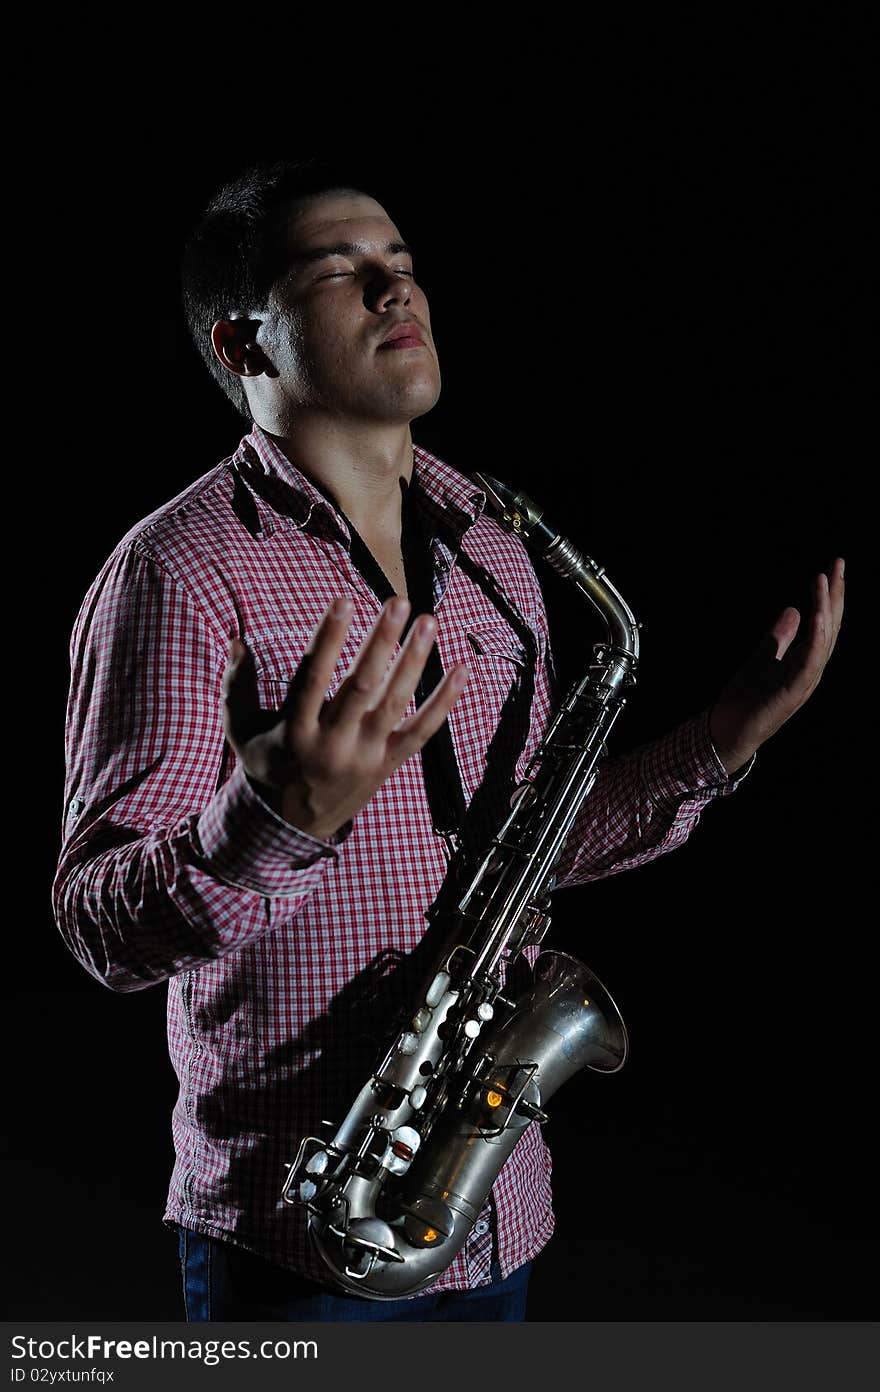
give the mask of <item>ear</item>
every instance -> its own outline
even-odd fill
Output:
[[[240,317],[229,320],[219,320],[214,323],[211,333],[212,346],[217,357],[226,369],[240,376],[250,377],[262,374],[270,365],[256,341],[261,322]]]

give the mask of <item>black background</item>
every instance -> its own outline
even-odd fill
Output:
[[[16,391],[13,442],[22,502],[7,514],[25,565],[16,569],[6,656],[21,706],[9,752],[26,756],[12,799],[21,821],[6,876],[23,888],[8,930],[15,946],[6,1096],[12,1161],[5,1229],[16,1275],[11,1313],[35,1318],[180,1319],[175,1241],[160,1225],[171,1164],[170,1113],[176,1090],[164,1043],[165,987],[114,997],[85,975],[60,941],[48,907],[61,815],[68,634],[87,586],[123,532],[235,448],[245,426],[206,373],[186,335],[176,296],[176,263],[183,236],[218,183],[251,160],[322,152],[352,156],[415,252],[445,376],[440,404],[412,427],[414,439],[465,473],[480,466],[533,492],[562,530],[601,560],[644,625],[641,682],[613,737],[616,751],[656,736],[708,704],[785,604],[808,605],[810,577],[839,553],[847,558],[850,595],[844,631],[820,690],[768,746],[736,796],[711,807],[686,847],[648,867],[558,895],[552,942],[581,955],[615,995],[630,1029],[632,1058],[613,1078],[582,1074],[555,1098],[547,1131],[555,1159],[557,1233],[535,1267],[532,1319],[853,1319],[867,1317],[873,983],[867,876],[875,756],[861,695],[871,683],[874,400],[866,365],[868,118],[860,60],[873,37],[836,15],[800,7],[794,21],[777,12],[699,22],[696,13],[573,25],[561,12],[503,18],[397,12],[293,18],[145,11],[135,20],[72,8],[22,38],[12,230],[27,304],[5,346]],[[580,675],[598,633],[552,575],[545,587],[560,672]]]

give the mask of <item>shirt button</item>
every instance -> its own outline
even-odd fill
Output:
[[[480,1236],[486,1233],[489,1229],[489,1222],[481,1220],[475,1223],[473,1229],[473,1233]]]

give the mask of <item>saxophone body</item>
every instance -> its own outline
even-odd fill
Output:
[[[411,1013],[331,1138],[304,1136],[283,1185],[282,1200],[306,1207],[312,1244],[334,1285],[365,1298],[384,1300],[414,1295],[433,1284],[461,1250],[503,1165],[528,1126],[546,1120],[545,1103],[580,1068],[614,1073],[627,1058],[627,1031],[613,999],[588,968],[564,952],[542,951],[534,966],[531,986],[515,1001],[504,997],[506,971],[525,949],[540,944],[550,924],[549,903],[557,863],[576,814],[593,785],[608,734],[634,682],[638,659],[638,623],[601,568],[548,526],[533,502],[484,474],[475,474],[502,526],[518,535],[578,588],[604,620],[608,639],[595,645],[590,670],[567,692],[511,801],[511,812],[479,863],[464,865],[464,893],[453,912],[444,948]]]

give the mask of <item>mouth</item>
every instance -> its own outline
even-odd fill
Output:
[[[390,349],[404,349],[424,347],[424,342],[420,333],[416,328],[405,325],[394,331],[379,344],[378,351]]]

